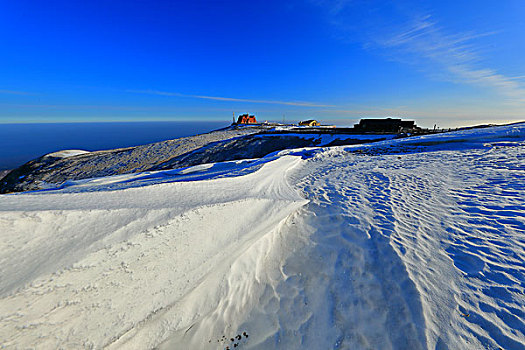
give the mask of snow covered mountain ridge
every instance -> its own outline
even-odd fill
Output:
[[[292,148],[333,144],[351,144],[382,140],[394,137],[394,135],[349,135],[339,134],[335,135],[312,133],[271,133],[273,127],[262,125],[230,127],[203,134],[134,147],[103,151],[89,152],[78,150],[67,150],[51,153],[31,161],[12,171],[0,180],[0,193],[7,193],[56,187],[65,181],[147,171],[182,168],[201,164],[262,157],[272,152]],[[286,130],[285,126],[280,128]]]
[[[58,188],[0,196],[0,348],[241,349],[525,349],[525,123],[503,126],[345,146],[296,148],[270,153],[264,157],[67,181]]]

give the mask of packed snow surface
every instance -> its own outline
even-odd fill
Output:
[[[63,150],[59,151],[51,153],[45,155],[45,157],[65,158],[66,158],[78,155],[90,153],[89,151],[81,150]]]
[[[61,188],[0,196],[0,348],[235,349],[525,349],[525,123],[507,126],[393,140],[364,145],[287,150],[256,159],[199,165],[181,169],[156,171],[66,182]]]

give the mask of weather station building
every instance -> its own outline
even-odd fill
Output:
[[[354,125],[354,130],[362,132],[381,132],[392,133],[403,132],[418,129],[420,128],[416,126],[414,121],[404,121],[400,119],[387,118],[385,119],[361,119],[359,123]]]

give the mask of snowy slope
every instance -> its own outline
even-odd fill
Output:
[[[525,349],[525,124],[380,142],[375,144],[291,150],[273,154],[261,159],[203,165],[188,168],[68,182],[61,189],[0,196],[0,348],[73,348],[250,349],[418,349]]]

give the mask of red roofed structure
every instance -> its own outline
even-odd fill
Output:
[[[238,117],[237,124],[257,124],[257,121],[254,115],[244,114],[243,114]]]

